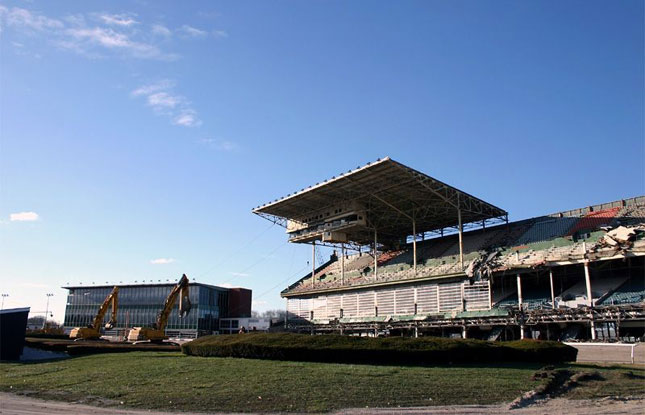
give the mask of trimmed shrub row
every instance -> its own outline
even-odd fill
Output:
[[[410,364],[415,365],[457,363],[484,363],[529,362],[556,363],[575,361],[578,349],[557,342],[528,340],[509,342],[492,342],[470,339],[451,339],[432,337],[413,338],[399,337],[372,338],[335,335],[315,335],[284,333],[248,334],[205,336],[182,345],[182,353],[189,355],[208,357],[230,357],[302,361],[378,364]]]

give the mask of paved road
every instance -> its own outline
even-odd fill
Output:
[[[645,404],[645,398],[622,400],[571,401],[564,399],[554,399],[542,404],[509,411],[506,405],[484,405],[446,406],[411,408],[367,408],[338,411],[337,414],[361,415],[373,414],[412,415],[428,414],[445,415],[467,414],[472,415],[489,415],[503,413],[508,413],[520,415],[540,415],[545,413],[575,415],[587,415],[591,413],[598,413],[616,415],[642,415]],[[62,402],[46,401],[10,394],[0,393],[0,414],[5,415],[167,415],[204,415],[206,414],[155,412],[140,410],[123,410],[111,408],[102,408]]]
[[[623,344],[583,343],[566,343],[578,349],[577,362],[621,363],[631,363],[631,353],[632,345]],[[639,364],[645,364],[645,344],[640,343],[634,346],[634,363]]]

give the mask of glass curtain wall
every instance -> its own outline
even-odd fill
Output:
[[[152,285],[150,286],[132,286],[120,287],[118,300],[117,329],[136,327],[150,327],[155,321],[174,285]],[[184,318],[179,318],[178,311],[179,298],[176,300],[168,320],[166,330],[190,330],[213,331],[218,329],[218,321],[221,316],[219,311],[227,309],[228,291],[214,287],[199,285],[190,285],[190,291],[189,296],[192,306],[190,313]],[[111,291],[113,287],[75,287],[69,289],[64,323],[65,327],[81,327],[90,325],[100,306]],[[104,317],[104,325],[109,319],[110,309]]]

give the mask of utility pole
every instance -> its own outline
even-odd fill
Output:
[[[3,309],[4,307],[4,302],[5,298],[9,296],[9,294],[7,294],[3,293],[2,295],[1,293],[2,300],[2,304],[0,309]]]
[[[49,304],[49,300],[53,295],[52,293],[48,293],[46,294],[47,298],[47,303],[46,307],[45,316],[43,323],[42,329],[44,330],[46,327],[46,322],[49,310],[48,308]]]

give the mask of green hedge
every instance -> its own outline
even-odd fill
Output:
[[[206,357],[233,357],[301,361],[384,364],[405,364],[472,363],[531,362],[558,363],[576,360],[577,349],[557,342],[527,340],[511,342],[492,342],[468,339],[451,339],[432,337],[413,338],[399,337],[374,338],[332,335],[315,335],[282,333],[254,334],[220,335],[202,337],[182,345],[183,354]]]

